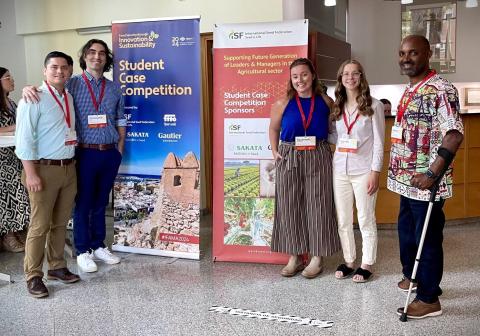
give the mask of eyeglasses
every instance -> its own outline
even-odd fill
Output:
[[[13,77],[9,75],[10,76],[7,76],[0,78],[0,80],[12,80],[13,78]]]
[[[353,72],[351,73],[342,73],[341,76],[344,77],[349,77],[358,78],[362,75],[361,74],[360,72]]]

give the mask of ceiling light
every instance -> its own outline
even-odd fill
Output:
[[[465,7],[468,8],[478,7],[478,1],[476,0],[467,0],[466,3]]]
[[[329,7],[331,6],[335,6],[336,4],[336,0],[324,0],[324,5]]]
[[[403,5],[408,4],[414,3],[413,2],[413,0],[401,0],[401,4],[405,4]]]

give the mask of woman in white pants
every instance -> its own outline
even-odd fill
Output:
[[[370,96],[369,86],[362,65],[356,60],[347,60],[340,67],[337,74],[337,82],[335,90],[336,100],[332,109],[331,118],[333,122],[330,141],[336,145],[333,162],[333,177],[334,195],[338,224],[338,229],[345,263],[338,266],[335,276],[338,279],[344,279],[353,275],[353,282],[365,282],[372,278],[372,267],[376,260],[377,242],[377,233],[375,213],[376,196],[379,184],[379,175],[382,167],[385,124],[383,104]],[[362,237],[362,261],[360,266],[355,270],[356,253],[353,226],[353,206],[355,200],[358,221]]]

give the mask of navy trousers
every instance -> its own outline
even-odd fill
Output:
[[[118,150],[114,148],[102,151],[96,149],[78,148],[76,153],[77,167],[77,193],[74,214],[74,242],[77,255],[101,247],[105,247],[104,242],[106,236],[105,219],[105,211],[109,201],[109,196],[121,162],[122,156]]]
[[[443,273],[443,230],[445,222],[445,216],[443,212],[444,199],[434,203],[429,222],[416,277],[418,283],[417,292],[417,298],[423,302],[432,303],[436,302],[442,293],[440,286]],[[410,279],[412,274],[416,255],[420,241],[429,202],[410,199],[401,195],[399,218],[398,216],[398,228],[400,248],[400,258],[403,269],[404,276]]]

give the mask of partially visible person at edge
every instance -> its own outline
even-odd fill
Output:
[[[382,103],[371,96],[365,72],[361,64],[355,60],[347,60],[338,68],[335,92],[335,102],[332,109],[331,119],[333,123],[331,134],[329,140],[336,145],[333,161],[333,187],[339,234],[345,263],[338,266],[335,275],[336,279],[344,279],[353,275],[353,281],[358,283],[370,280],[373,272],[372,267],[376,261],[377,249],[377,230],[375,214],[375,208],[380,174],[383,163],[383,151],[385,127],[385,119]],[[353,227],[353,214],[354,200],[356,207],[359,226],[362,238],[362,263],[355,271],[356,250]]]
[[[75,112],[71,95],[66,91],[64,86],[68,76],[69,67],[65,53],[56,51],[48,54],[44,62],[44,72],[45,80],[41,87],[40,104],[27,103],[23,99],[19,101],[16,134],[16,154],[23,164],[22,181],[28,190],[31,208],[31,219],[26,242],[24,268],[28,291],[34,298],[49,296],[48,290],[42,281],[43,273],[42,269],[45,247],[48,266],[47,279],[70,283],[77,282],[81,278],[68,270],[64,254],[66,226],[71,214],[76,192],[76,172],[73,158],[76,144],[75,121]]]
[[[442,314],[439,296],[443,293],[440,287],[443,271],[443,250],[442,246],[445,217],[443,210],[445,199],[452,196],[452,167],[445,167],[445,160],[453,158],[463,139],[463,126],[459,113],[459,102],[457,89],[448,81],[429,68],[431,53],[429,41],[425,37],[417,35],[409,35],[402,40],[399,51],[399,64],[402,74],[407,75],[410,81],[399,103],[397,116],[391,134],[392,142],[387,183],[388,189],[400,195],[400,207],[398,221],[398,229],[403,279],[397,284],[402,291],[408,291],[423,226],[429,203],[430,189],[443,170],[447,169],[439,184],[439,189],[430,217],[417,274],[416,297],[407,307],[407,317],[418,319]],[[399,308],[397,312],[400,316],[405,308]]]
[[[341,249],[337,232],[332,185],[332,153],[327,140],[329,129],[329,116],[332,100],[326,94],[325,87],[319,82],[313,65],[308,59],[302,58],[294,60],[290,66],[290,79],[286,97],[276,102],[272,107],[269,134],[273,157],[276,163],[276,180],[275,213],[271,247],[272,251],[285,253],[290,255],[288,263],[281,271],[281,275],[287,277],[292,276],[301,271],[305,278],[314,278],[322,272],[322,256],[329,256]],[[306,269],[303,260],[303,254],[309,254],[311,258]]]
[[[118,85],[104,77],[104,73],[109,71],[113,65],[113,54],[104,41],[96,39],[91,39],[81,48],[79,60],[83,73],[72,77],[67,84],[68,91],[72,94],[77,114],[76,126],[79,143],[76,152],[78,188],[74,213],[74,241],[77,254],[77,264],[83,272],[96,272],[98,267],[94,260],[100,260],[108,264],[116,264],[120,262],[120,258],[109,251],[104,242],[106,235],[105,211],[109,201],[109,194],[111,190],[121,162],[126,132],[126,119],[124,115],[124,103],[121,91]],[[32,100],[36,100],[34,87],[24,89],[24,96]]]
[[[390,116],[392,115],[391,112],[392,105],[390,101],[388,99],[384,98],[380,99],[380,103],[381,101],[384,107],[384,115],[386,116]]]
[[[25,243],[28,226],[30,219],[30,207],[27,191],[21,182],[21,178],[22,164],[15,154],[15,147],[0,147],[0,236],[1,246],[5,250],[11,252],[22,252],[25,248]],[[15,131],[16,113],[16,103],[7,96],[14,90],[14,80],[12,75],[7,68],[0,67],[0,135]]]

